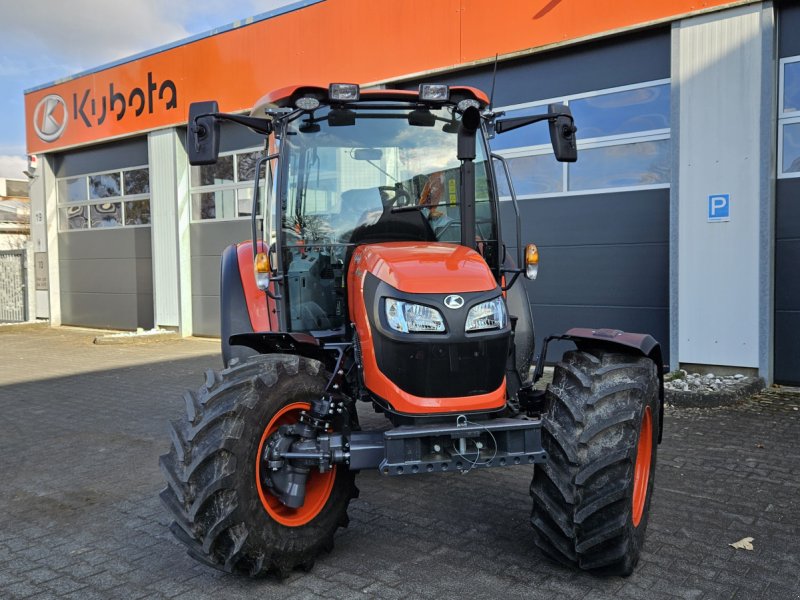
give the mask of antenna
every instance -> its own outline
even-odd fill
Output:
[[[498,59],[498,55],[496,52],[493,71],[492,84],[490,93],[489,104],[488,109],[491,110],[493,106],[493,99],[494,95],[496,78]]]

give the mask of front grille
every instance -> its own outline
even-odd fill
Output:
[[[375,348],[378,367],[385,375],[405,392],[421,397],[433,398],[473,396],[492,392],[500,386],[504,377],[509,341],[509,335],[503,335],[491,339],[446,343],[394,341],[376,332],[376,338],[380,338]]]

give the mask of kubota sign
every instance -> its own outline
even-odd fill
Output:
[[[370,0],[308,0],[309,6],[249,24],[244,22],[226,31],[27,93],[25,97],[28,153],[46,152],[184,123],[189,102],[215,97],[224,112],[246,111],[266,91],[298,83],[327,86],[331,81],[374,82],[479,61],[524,51],[670,19],[700,11],[744,3],[730,0],[508,0],[498,3],[487,0],[397,0],[389,3]],[[487,28],[486,17],[497,12],[501,25]],[[404,33],[402,48],[398,49],[398,31]],[[425,26],[420,26],[420,15],[424,15]]]
[[[115,84],[110,82],[106,93],[98,95],[93,89],[87,87],[81,92],[73,92],[67,100],[56,94],[50,94],[38,101],[33,114],[33,127],[38,137],[44,142],[54,142],[60,138],[72,121],[72,128],[81,127],[85,129],[101,128],[107,119],[119,122],[127,117],[131,121],[132,131],[136,126],[135,120],[145,114],[152,114],[156,111],[168,111],[177,109],[178,92],[175,83],[168,79],[161,82],[154,80],[152,72],[148,72],[146,82],[129,90],[115,88]]]

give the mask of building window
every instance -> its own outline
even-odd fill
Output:
[[[137,167],[128,169],[90,174],[73,177],[57,179],[57,194],[59,209],[59,227],[60,231],[85,230],[150,225],[150,194],[149,171],[148,167]]]
[[[522,128],[498,135],[491,142],[492,150],[507,159],[516,194],[521,198],[669,187],[671,174],[670,129],[670,88],[669,79],[504,107],[505,117],[517,117],[545,112],[549,103],[559,102],[569,105],[578,128],[579,161],[575,163],[559,163],[555,160],[549,138],[548,127],[541,125]],[[500,195],[510,195],[501,176]]]
[[[192,221],[215,220],[226,220],[250,217],[252,208],[253,182],[255,178],[255,168],[257,160],[263,154],[258,150],[251,149],[243,151],[221,155],[216,163],[211,165],[195,166],[191,168]],[[259,195],[263,199],[263,192]]]
[[[778,167],[778,176],[783,178],[800,177],[800,55],[780,60],[778,135],[778,150],[779,154]]]

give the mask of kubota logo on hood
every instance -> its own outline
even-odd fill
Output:
[[[33,126],[39,138],[46,142],[52,142],[59,138],[63,133],[66,128],[68,120],[68,115],[67,104],[61,96],[54,94],[43,97],[35,107],[33,119]]]

